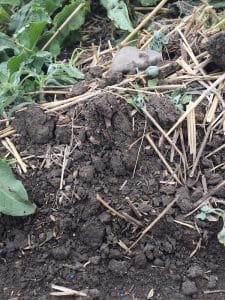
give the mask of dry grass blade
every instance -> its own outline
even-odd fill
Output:
[[[23,161],[21,157],[16,149],[16,148],[9,138],[6,137],[5,140],[2,141],[2,143],[10,152],[14,157],[24,173],[28,172],[27,171],[27,166]]]
[[[62,190],[63,186],[64,173],[67,165],[70,152],[70,146],[66,145],[65,147],[63,161],[62,169],[61,174],[60,185],[59,189]]]
[[[53,284],[51,285],[52,289],[58,290],[60,292],[51,292],[50,295],[55,296],[72,296],[87,297],[87,294],[83,292],[75,290],[61,286]]]
[[[223,110],[223,112],[219,114],[215,120],[211,123],[207,129],[206,133],[200,147],[197,155],[195,160],[194,161],[191,172],[190,173],[190,177],[193,177],[196,169],[198,165],[198,163],[200,159],[204,149],[206,145],[206,143],[213,127],[214,126],[218,126],[218,120],[223,116],[225,112]]]
[[[222,144],[222,145],[213,151],[209,153],[209,154],[204,157],[207,158],[208,158],[216,153],[221,150],[225,148],[225,144]]]
[[[204,203],[208,201],[210,197],[214,195],[214,193],[218,191],[223,187],[225,186],[225,180],[224,180],[208,192],[200,199],[196,202],[195,206],[197,206],[192,211],[185,215],[185,217],[187,217],[191,215],[199,209]]]
[[[7,127],[4,129],[0,131],[0,139],[7,137],[15,133],[17,131],[13,129],[14,128],[10,126],[8,127]]]
[[[56,101],[48,103],[45,103],[41,105],[42,107],[43,108],[49,111],[52,111],[60,109],[66,107],[68,107],[87,100],[102,93],[103,92],[99,90],[99,91],[92,92],[88,92],[80,96],[72,97],[64,100]],[[69,106],[66,106],[67,105]]]
[[[59,33],[69,22],[82,8],[82,7],[86,4],[82,3],[78,5],[71,15],[68,16],[68,17],[62,24],[55,32],[52,36],[42,48],[41,50],[44,51],[50,44],[53,40]]]
[[[149,15],[145,18],[144,19],[128,36],[121,42],[120,46],[125,46],[140,30],[141,29],[146,25],[159,10],[165,5],[168,0],[162,0],[153,10]]]
[[[215,117],[215,113],[218,106],[219,100],[222,98],[221,93],[222,88],[223,90],[224,84],[225,83],[221,83],[218,88],[218,91],[216,95],[214,95],[214,98],[210,107],[210,108],[207,113],[206,118],[206,122],[210,123],[214,121]]]
[[[181,181],[180,180],[175,173],[164,157],[158,149],[157,147],[151,138],[149,134],[149,133],[145,136],[149,143],[157,154],[169,172],[177,182],[178,183],[182,185]]]
[[[196,228],[192,225],[188,223],[181,221],[177,220],[174,220],[174,222],[180,225],[188,227],[188,228],[196,230]]]
[[[214,90],[219,84],[225,80],[225,73],[223,73],[218,79],[201,94],[193,104],[193,106],[186,111],[184,113],[178,120],[171,128],[167,133],[167,137],[168,136],[181,124],[192,110],[198,106],[201,102],[210,92],[214,92]]]
[[[206,121],[207,123],[211,123],[215,118],[215,114],[219,101],[219,99],[217,95],[215,95],[209,110],[208,111],[206,117]]]
[[[196,156],[196,121],[194,108],[193,111],[192,109],[187,117],[187,121],[188,137],[188,141],[190,152],[193,156],[193,160],[195,160]],[[187,109],[189,109],[193,106],[193,102],[191,102],[187,105]]]
[[[184,165],[185,165],[185,163],[184,161],[182,152],[181,152],[173,141],[166,133],[158,123],[147,110],[146,107],[146,105],[143,105],[145,106],[141,109],[142,111],[145,115],[154,125],[160,132],[163,136],[176,151],[180,156]]]
[[[200,238],[194,250],[192,252],[191,251],[190,258],[194,256],[197,252],[199,249],[200,251],[202,240],[201,238]]]
[[[225,290],[219,289],[217,290],[208,290],[204,291],[204,294],[210,294],[221,293],[225,293]]]
[[[165,208],[156,218],[152,223],[145,228],[138,239],[131,245],[129,249],[131,249],[146,235],[160,220],[171,208],[173,205],[179,198],[177,195],[176,197],[172,202],[168,204]]]
[[[127,214],[123,213],[121,213],[117,211],[113,208],[98,194],[96,194],[96,199],[105,207],[114,215],[115,215],[125,220],[133,225],[137,226],[141,226],[141,227],[143,226],[141,222],[132,217]]]

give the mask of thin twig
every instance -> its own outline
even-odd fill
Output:
[[[206,145],[206,143],[208,139],[209,135],[210,134],[212,129],[215,124],[221,117],[225,112],[223,111],[214,121],[214,122],[210,124],[207,130],[205,135],[198,152],[195,160],[193,164],[193,166],[189,176],[192,177],[193,177],[196,169],[198,165],[200,159],[202,155],[204,149]]]
[[[179,179],[175,173],[167,162],[166,160],[157,147],[151,138],[149,133],[145,135],[145,136],[149,143],[155,151],[163,163],[166,167],[169,172],[174,178],[177,182],[178,183],[182,185],[181,181]]]
[[[97,192],[96,197],[96,199],[105,207],[114,215],[115,215],[125,220],[133,225],[138,226],[143,226],[141,222],[132,217],[131,217],[124,213],[121,213],[117,211],[108,204]]]
[[[79,4],[75,10],[68,17],[56,31],[53,35],[46,43],[42,48],[41,50],[45,50],[50,44],[53,40],[59,33],[68,23],[83,7],[86,4],[82,3],[80,4]]]
[[[195,203],[196,208],[192,210],[192,211],[185,215],[185,217],[187,217],[191,215],[199,209],[203,204],[204,203],[209,200],[209,198],[215,194],[215,192],[219,191],[221,188],[225,186],[225,180],[224,180],[216,186],[207,193],[200,199]]]
[[[210,92],[214,92],[214,90],[219,84],[225,80],[225,73],[223,73],[218,79],[201,94],[193,104],[192,108],[191,106],[187,111],[186,110],[183,114],[178,120],[171,128],[167,133],[167,137],[168,136],[182,123],[190,112],[191,111],[198,106],[201,102]]]
[[[9,138],[7,137],[6,136],[5,141],[8,146],[8,149],[15,158],[17,162],[20,166],[23,172],[26,173],[27,171],[27,166],[23,161],[16,148]],[[6,146],[3,140],[2,142],[4,146]]]
[[[180,156],[182,160],[183,164],[185,164],[182,153],[178,148],[176,145],[166,133],[158,123],[152,116],[148,111],[146,107],[146,105],[143,105],[145,106],[141,109],[142,111],[148,119],[149,119],[165,138],[169,143],[177,152]]]
[[[132,178],[134,178],[137,166],[140,153],[144,139],[146,131],[147,124],[147,120],[145,120],[144,131],[142,136],[140,145],[138,151],[136,159],[134,168],[132,176]]]
[[[175,202],[179,199],[179,196],[176,196],[174,200],[166,206],[164,210],[158,215],[152,223],[145,228],[139,238],[131,245],[129,249],[131,249],[146,235],[160,220],[171,208]]]
[[[60,292],[51,292],[50,295],[55,296],[72,296],[87,297],[87,294],[83,292],[72,289],[57,285],[53,284],[51,285],[52,289],[58,290]]]
[[[139,32],[152,18],[166,3],[169,0],[162,0],[153,10],[149,15],[145,18],[144,19],[128,36],[122,41],[120,45],[123,46],[124,46]]]

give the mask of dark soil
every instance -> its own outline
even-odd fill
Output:
[[[151,299],[173,300],[196,299],[224,299],[225,295],[221,293],[206,294],[203,292],[224,289],[225,248],[218,243],[216,236],[220,224],[198,222],[200,233],[190,228],[175,223],[173,219],[184,219],[184,214],[193,208],[193,203],[203,195],[200,181],[188,180],[188,186],[180,187],[173,184],[166,184],[169,180],[161,161],[144,139],[139,157],[135,175],[133,173],[141,141],[130,145],[143,135],[145,119],[139,113],[131,117],[132,108],[123,101],[110,94],[104,94],[99,98],[90,100],[88,105],[77,106],[65,114],[54,116],[46,116],[37,106],[16,114],[14,124],[19,134],[14,141],[22,156],[34,155],[27,161],[30,167],[28,173],[21,178],[28,192],[30,199],[38,205],[37,212],[32,216],[24,218],[1,216],[0,223],[0,287],[1,299],[55,299],[48,294],[52,292],[51,283],[87,292],[89,299],[117,299],[121,300],[136,299],[140,300],[148,299],[150,291],[155,290]],[[128,253],[118,244],[121,240],[128,248],[137,238],[142,229],[138,228],[129,222],[111,214],[96,199],[97,193],[118,212],[128,214],[145,227],[179,194],[179,199],[177,203],[145,237]],[[164,119],[163,127],[170,126],[178,116],[175,108],[169,103],[170,113],[166,115],[166,99],[150,98],[148,108],[155,107],[152,111],[161,123]],[[215,186],[223,177],[223,173],[215,176],[209,172],[214,160],[223,161],[225,153],[222,149],[220,156],[216,156],[201,163],[202,172],[209,181],[208,188]],[[217,133],[205,149],[211,151],[223,143],[224,138]],[[67,143],[69,151],[61,189],[60,185],[63,159]],[[201,237],[201,247],[193,257],[189,257]],[[157,139],[157,132],[149,124],[147,130]],[[224,198],[225,194],[223,190],[216,196]],[[167,155],[168,148],[164,145],[163,152]],[[66,296],[59,299],[71,299]],[[36,130],[31,129],[34,124]]]
[[[142,300],[146,299],[169,300],[220,300],[225,299],[225,248],[217,241],[217,234],[222,226],[222,222],[203,222],[196,219],[194,214],[187,219],[183,216],[192,210],[195,204],[204,194],[202,181],[206,182],[209,191],[225,179],[224,168],[213,169],[223,163],[225,158],[225,148],[206,159],[206,155],[225,143],[222,130],[213,133],[206,146],[194,178],[187,178],[187,185],[179,186],[168,174],[160,159],[142,136],[147,131],[158,146],[160,137],[159,132],[148,122],[145,130],[146,121],[143,115],[134,112],[132,107],[112,94],[103,92],[100,97],[89,99],[87,104],[78,105],[63,113],[45,114],[38,105],[30,105],[27,109],[16,113],[12,123],[17,132],[12,138],[17,149],[29,167],[27,174],[22,174],[15,166],[14,173],[24,184],[31,200],[37,204],[37,210],[34,215],[22,218],[0,215],[0,300],[17,300],[78,299],[101,300]],[[91,46],[101,44],[101,51],[108,48],[108,40],[121,38],[121,32],[117,33],[106,16],[106,12],[98,1],[92,0],[92,8],[84,27],[81,31],[82,40],[79,46],[87,50]],[[100,62],[100,66],[83,65],[82,71],[86,72],[85,80],[74,85],[67,96],[71,97],[81,95],[89,90],[92,85],[100,88],[121,82],[123,77],[122,73],[112,74],[106,72],[106,68]],[[179,117],[179,113],[167,97],[152,97],[146,98],[147,109],[165,130],[170,128]],[[220,68],[225,69],[225,55],[224,48],[225,36],[223,31],[210,38],[207,47],[213,62]],[[181,52],[180,36],[175,34],[170,39],[164,50],[164,64],[168,59],[171,64],[160,72],[160,78],[164,78],[177,68],[176,62],[172,64],[170,60],[178,58]],[[141,233],[176,196],[178,201],[141,241],[130,252],[125,250],[137,240]],[[50,295],[53,284],[85,292],[88,297],[54,297]],[[97,200],[97,195],[123,216],[126,216],[126,220],[113,214]],[[171,149],[164,141],[159,149],[169,162]],[[216,199],[225,200],[225,187],[213,195]],[[205,134],[202,127],[198,125],[198,148]],[[74,43],[72,49],[66,49],[61,55],[61,59],[67,59],[74,50]],[[172,167],[177,170],[180,166],[180,160],[176,155]],[[190,222],[196,230],[173,221]],[[199,43],[197,38],[194,53],[199,54]],[[204,119],[204,104],[198,107]],[[1,155],[6,155],[5,148],[0,147]],[[185,127],[183,140],[187,140]],[[193,253],[200,241],[200,248]],[[63,163],[67,164],[63,173]],[[188,40],[191,45],[192,36]]]
[[[225,50],[223,44],[224,46],[225,40],[225,31],[221,31],[211,36],[208,41],[207,49],[210,54],[212,58],[212,60],[216,65],[224,70],[225,68]]]

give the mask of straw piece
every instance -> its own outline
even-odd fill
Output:
[[[7,148],[10,152],[15,158],[17,162],[20,166],[21,168],[24,173],[27,173],[27,166],[23,161],[21,157],[16,149],[16,148],[9,138],[7,136],[5,139],[5,144],[3,140],[2,143],[3,143],[5,147],[7,143],[8,148],[7,146]]]
[[[171,128],[167,133],[168,136],[181,124],[192,110],[198,106],[201,102],[210,92],[214,92],[214,90],[219,84],[225,80],[225,73],[223,73],[217,80],[202,93],[193,104],[193,106],[188,109],[187,110],[178,120]]]
[[[162,0],[153,10],[137,27],[121,42],[120,46],[124,46],[139,32],[141,28],[143,28],[161,8],[165,5],[168,0]]]
[[[195,160],[196,156],[196,121],[194,108],[193,111],[192,109],[187,117],[187,121],[188,135],[188,141],[190,152],[193,156],[193,160]],[[193,106],[193,102],[191,102],[187,105],[187,109],[191,108]]]
[[[177,195],[176,197],[172,202],[168,204],[165,208],[155,219],[152,223],[145,228],[139,238],[131,245],[129,249],[131,249],[146,235],[159,221],[170,209],[173,205],[179,198]]]
[[[158,149],[157,147],[151,138],[149,133],[145,135],[145,136],[149,143],[155,151],[159,157],[160,158],[167,169],[177,182],[177,183],[182,184],[181,182],[175,173],[167,162],[163,155],[161,153]]]

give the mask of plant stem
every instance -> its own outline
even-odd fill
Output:
[[[86,4],[82,3],[73,11],[73,13],[72,14],[68,16],[68,17],[63,23],[56,31],[53,35],[42,48],[43,49],[40,49],[44,51],[50,44],[53,40],[59,33],[68,23],[81,9]]]
[[[151,19],[165,4],[168,0],[162,0],[153,10],[137,27],[121,42],[120,46],[125,46],[131,39],[134,36],[138,33],[140,29],[144,27]]]

